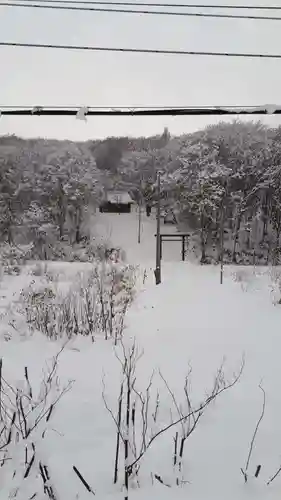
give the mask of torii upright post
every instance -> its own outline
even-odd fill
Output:
[[[154,271],[156,284],[157,285],[161,283],[161,247],[160,226],[160,174],[158,171],[157,178],[157,206],[156,219],[157,223],[156,228],[156,267]]]

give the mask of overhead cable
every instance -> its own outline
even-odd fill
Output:
[[[277,21],[281,21],[281,17],[273,16],[244,15],[234,14],[217,14],[197,12],[162,11],[158,10],[122,9],[87,6],[82,6],[76,7],[72,5],[53,5],[45,3],[40,4],[38,3],[30,3],[6,2],[0,1],[0,6],[11,7],[41,9],[73,11],[91,11],[91,12],[123,14],[144,15],[158,15],[184,17],[213,18],[249,20]]]
[[[41,44],[37,43],[11,42],[6,42],[0,41],[0,46],[7,47],[51,49],[64,50],[86,51],[107,52],[134,53],[145,54],[181,56],[195,56],[226,57],[243,58],[266,59],[281,59],[281,53],[250,53],[222,52],[200,51],[175,50],[171,49],[157,49],[135,48],[129,48],[94,46],[72,45]]]
[[[182,4],[160,3],[133,2],[112,1],[108,0],[109,1],[101,0],[103,1],[85,0],[40,0],[40,3],[66,4],[68,4],[109,5],[131,6],[136,7],[140,6],[149,7],[171,8],[194,9],[194,8],[213,9],[249,10],[281,10],[281,5],[268,5],[270,6],[262,5],[232,5],[210,4],[212,5],[204,4]],[[26,3],[34,1],[32,0],[16,0],[19,2],[22,2]]]
[[[188,107],[164,107],[148,108],[118,107],[120,108],[108,107],[103,108],[97,107],[61,107],[35,106],[31,107],[25,106],[20,107],[10,106],[0,106],[0,115],[17,116],[74,116],[85,119],[88,116],[211,116],[242,115],[281,115],[281,106],[275,105],[248,106],[240,107],[236,106]]]

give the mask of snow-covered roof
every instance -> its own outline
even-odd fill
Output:
[[[124,204],[133,203],[133,201],[129,193],[127,192],[117,191],[107,192],[107,201],[113,203]]]

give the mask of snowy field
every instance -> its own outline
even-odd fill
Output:
[[[140,466],[137,477],[130,479],[129,498],[143,500],[168,499],[213,500],[280,499],[281,475],[266,485],[281,465],[281,397],[280,393],[281,311],[278,269],[273,275],[268,269],[226,268],[224,284],[219,284],[219,267],[202,266],[180,261],[180,243],[165,243],[163,255],[162,284],[155,287],[153,272],[155,257],[155,222],[153,218],[143,220],[140,246],[137,242],[137,216],[133,215],[96,215],[93,220],[93,231],[125,250],[128,262],[137,266],[137,295],[127,314],[122,347],[99,336],[93,341],[78,336],[66,344],[58,359],[56,390],[68,389],[56,405],[48,422],[39,426],[23,445],[15,442],[7,454],[0,470],[0,499],[37,500],[67,500],[87,500],[95,495],[100,500],[124,498],[124,470],[123,441],[121,445],[118,482],[113,484],[116,443],[116,426],[109,409],[117,419],[122,372],[121,362],[124,352],[130,352],[134,344],[141,355],[136,363],[130,409],[135,408],[136,417],[130,416],[130,436],[122,423],[121,428],[123,439],[129,438],[131,448],[126,463],[132,463],[143,445],[143,428],[140,416],[141,399],[147,403],[147,391],[154,371],[147,406],[147,444],[153,436],[183,415],[192,414],[190,418],[162,433],[154,439],[138,462]],[[3,313],[1,339],[2,375],[12,387],[23,388],[24,367],[28,367],[28,377],[35,393],[39,390],[42,373],[63,345],[63,340],[49,341],[42,334],[22,335],[10,325],[8,341],[5,332],[21,290],[35,278],[25,268],[20,276],[4,276],[1,283],[0,306]],[[26,479],[19,475],[14,477],[14,469],[25,471],[24,444],[31,445],[36,442],[35,472],[41,462],[48,465],[48,476],[43,494],[41,474],[31,472]],[[48,271],[64,276],[64,283],[74,281],[82,264],[48,263]],[[175,464],[175,444],[193,425],[195,430],[186,438],[181,470],[179,471],[179,447]],[[234,383],[233,387],[222,391],[202,412],[197,410],[213,392]],[[254,440],[248,467],[246,465],[254,433],[264,407],[264,412]],[[188,401],[184,389],[187,376],[188,380]],[[248,479],[246,484],[241,469],[246,470]],[[257,479],[255,473],[259,464],[261,468]],[[84,483],[73,467],[83,475]]]

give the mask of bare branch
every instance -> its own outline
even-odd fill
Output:
[[[47,378],[46,383],[49,384],[53,378],[56,372],[58,364],[59,357],[64,350],[68,343],[69,343],[69,338],[63,345],[56,355],[54,356],[53,361],[53,365],[51,370]]]
[[[214,389],[211,395],[197,408],[173,421],[165,426],[152,436],[148,443],[147,442],[146,450],[143,450],[139,455],[130,465],[131,468],[134,467],[143,456],[145,452],[152,444],[155,440],[157,438],[164,433],[173,427],[185,420],[187,420],[190,416],[199,414],[216,398],[223,392],[233,387],[240,379],[244,368],[245,362],[243,356],[240,369],[238,373],[230,383],[224,383],[223,388],[217,389],[217,393],[214,393]],[[221,373],[220,369],[218,373]]]
[[[266,397],[265,392],[262,386],[260,384],[259,387],[263,394],[263,401],[261,414],[257,422],[253,435],[250,445],[249,451],[246,463],[245,470],[241,469],[241,471],[244,477],[245,481],[246,482],[247,482],[248,476],[248,470],[255,442],[258,430],[264,416],[266,403]]]
[[[124,383],[122,380],[120,391],[118,405],[117,427],[116,450],[115,458],[114,473],[114,484],[116,484],[118,479],[118,470],[119,458],[120,440],[121,434],[120,430],[122,418],[122,409],[123,395]]]
[[[270,478],[266,484],[268,485],[273,482],[280,473],[281,471],[281,466],[280,466],[274,475]]]
[[[3,360],[4,359],[0,358],[0,421],[3,421],[2,412],[2,403],[1,405],[2,401],[2,374]]]
[[[124,437],[121,431],[120,424],[114,415],[113,411],[112,410],[109,406],[106,399],[105,394],[105,374],[103,375],[102,384],[103,388],[102,393],[102,398],[106,409],[109,413],[111,417],[114,422],[122,440],[124,443]],[[124,383],[125,382],[122,382],[122,388]],[[123,394],[123,389],[122,392]]]
[[[167,389],[173,401],[175,407],[177,411],[179,418],[183,417],[182,416],[182,413],[178,405],[174,394],[168,384],[166,380],[162,374],[160,370],[159,369],[159,374]],[[184,434],[184,425],[183,421],[181,421],[182,431]]]
[[[137,391],[133,386],[133,390],[139,399],[141,406],[142,431],[142,438],[141,451],[146,449],[146,441],[148,426],[148,414],[150,398],[150,391],[152,386],[154,375],[154,371],[151,376],[147,387],[145,392],[146,396],[144,397],[142,393]]]
[[[71,389],[74,381],[69,381],[69,382],[65,388],[61,391],[57,398],[53,401],[52,406],[52,408],[54,408],[62,397],[64,395]],[[37,427],[39,423],[44,417],[48,415],[50,411],[50,407],[48,407],[44,412],[37,417],[33,426],[33,427],[30,428],[30,433],[36,427]]]
[[[170,488],[172,486],[164,482],[160,475],[154,474],[155,479],[163,485]]]
[[[89,493],[93,493],[91,494],[95,495],[95,493],[88,483],[82,475],[80,471],[74,466],[73,465],[73,470],[76,474]]]

